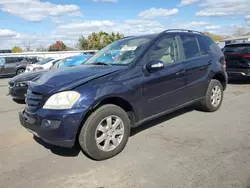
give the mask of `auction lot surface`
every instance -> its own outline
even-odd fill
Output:
[[[225,95],[223,106],[218,112],[210,114],[190,109],[185,109],[143,125],[140,129],[134,130],[126,148],[122,153],[114,158],[105,161],[97,162],[89,159],[83,154],[77,150],[68,150],[41,144],[34,140],[32,135],[20,126],[17,114],[24,106],[24,104],[17,104],[6,94],[8,90],[7,85],[7,79],[0,79],[0,188],[110,188],[135,188],[139,187],[146,188],[172,188],[179,187],[192,188],[196,187],[219,188],[238,187],[247,188],[250,184],[250,85],[250,81],[240,81],[229,85]]]

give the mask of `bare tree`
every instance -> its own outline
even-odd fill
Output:
[[[31,49],[31,40],[25,40],[24,42],[23,40],[23,44],[24,46],[26,51],[30,51]]]
[[[49,50],[46,48],[41,44],[42,45],[38,45],[40,46],[35,50],[39,52],[44,52]]]
[[[233,36],[243,36],[247,34],[248,33],[248,29],[244,27],[240,27],[236,28],[233,32]]]

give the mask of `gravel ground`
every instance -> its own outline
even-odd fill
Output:
[[[205,113],[188,108],[147,123],[134,130],[126,148],[122,153],[114,158],[100,162],[93,161],[77,150],[64,149],[50,146],[33,139],[33,136],[20,126],[17,114],[25,105],[16,103],[6,94],[8,90],[7,85],[7,79],[0,79],[0,86],[0,188],[79,188],[153,188],[177,188],[181,187],[190,188],[198,187],[207,188],[225,188],[234,187],[247,188],[250,184],[250,81],[238,81],[229,85],[226,92],[223,105],[217,113]]]

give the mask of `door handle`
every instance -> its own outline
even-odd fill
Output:
[[[204,70],[205,69],[212,64],[212,60],[209,60],[207,64],[203,66],[200,67],[200,70]]]
[[[175,74],[178,76],[185,74],[186,71],[183,69]]]

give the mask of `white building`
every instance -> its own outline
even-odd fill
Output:
[[[246,35],[246,36],[233,37],[227,38],[223,40],[215,42],[220,46],[218,47],[222,48],[227,44],[238,42],[245,42],[250,41],[250,35]]]
[[[97,52],[99,50],[86,50],[84,51],[64,51],[48,52],[30,52],[14,53],[0,53],[0,57],[7,57],[5,56],[12,57],[18,56],[25,57],[34,57],[49,58],[47,57],[56,58],[63,58],[71,56],[79,55],[83,53],[93,52]]]

